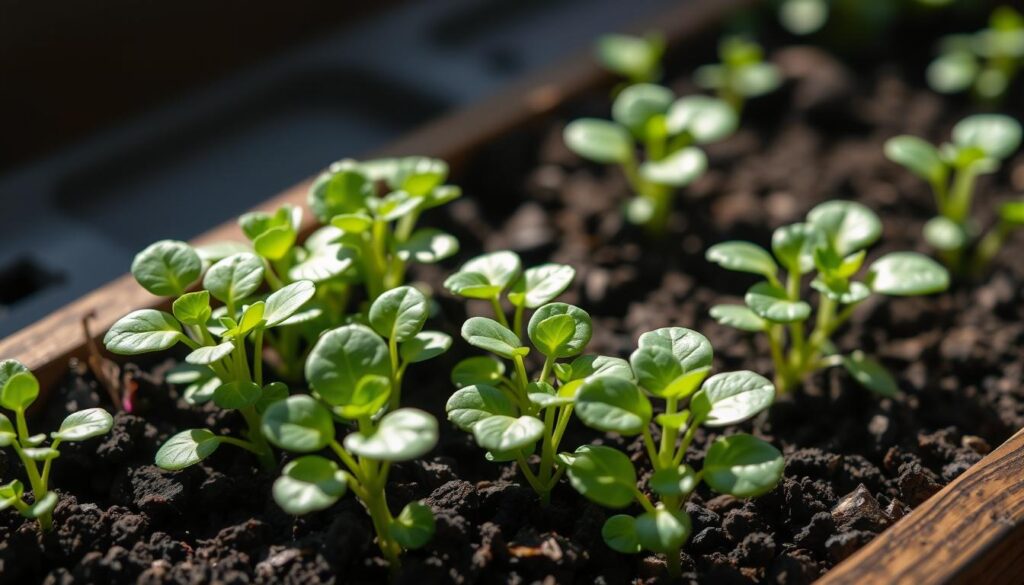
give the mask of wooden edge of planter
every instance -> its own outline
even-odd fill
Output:
[[[1023,429],[879,536],[823,576],[817,583],[825,585],[843,585],[898,584],[915,585],[961,583],[1020,583],[1024,578],[1024,431]]]
[[[497,94],[421,127],[369,156],[424,155],[446,159],[455,169],[473,149],[515,127],[548,113],[570,98],[611,81],[611,76],[598,65],[588,50],[570,56],[549,68],[513,84]],[[137,284],[129,274],[118,278],[54,312],[39,321],[0,340],[0,359],[16,359],[35,372],[43,389],[58,382],[71,358],[83,358],[88,346],[82,323],[83,318],[89,316],[89,332],[98,341],[115,321],[131,311],[144,308],[168,308],[170,301],[151,295]],[[677,45],[719,23],[735,10],[755,4],[758,0],[702,0],[682,3],[630,28],[638,34],[653,29],[662,31],[670,45]],[[270,199],[255,209],[272,210],[286,203],[304,206],[311,178]],[[234,221],[220,225],[191,241],[195,244],[245,239]],[[314,226],[314,218],[306,212],[302,228],[307,234]]]

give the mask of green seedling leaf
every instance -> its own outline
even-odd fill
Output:
[[[507,359],[512,359],[514,355],[521,354],[521,341],[513,332],[492,319],[481,317],[474,317],[467,320],[463,325],[461,332],[463,338],[472,346],[488,351]]]
[[[642,334],[638,341],[638,347],[659,346],[670,349],[683,368],[684,372],[710,366],[712,362],[713,352],[710,342],[702,335],[695,331],[680,327],[666,327]]]
[[[223,384],[214,391],[213,401],[219,407],[225,409],[241,409],[255,404],[259,398],[261,393],[261,388],[257,384],[250,382],[235,381]]]
[[[537,418],[530,416],[522,416],[518,417],[501,415],[492,415],[476,422],[472,427],[472,431],[479,446],[493,452],[506,452],[520,450],[531,446],[544,435],[544,423]]]
[[[296,264],[289,269],[288,274],[289,278],[296,281],[303,280],[309,280],[316,284],[341,275],[353,268],[355,259],[355,252],[338,244],[328,244],[321,246],[309,248],[309,252]]]
[[[642,138],[646,136],[648,123],[654,116],[665,116],[674,99],[674,94],[668,88],[650,83],[640,83],[626,86],[614,100],[612,108],[612,119],[619,124],[629,129],[634,135]]]
[[[626,77],[635,82],[653,80],[659,73],[659,63],[665,48],[664,40],[660,36],[654,35],[649,35],[642,37],[619,34],[608,34],[599,38],[596,47],[597,57],[604,67],[613,72]]]
[[[635,528],[639,542],[642,548],[656,552],[667,553],[676,553],[689,538],[692,531],[692,525],[689,515],[684,511],[679,510],[673,511],[660,507],[653,512],[645,512],[636,518]]]
[[[28,459],[39,462],[44,462],[59,457],[59,452],[55,449],[47,447],[32,447],[23,449],[23,452]]]
[[[514,417],[517,412],[516,407],[508,396],[498,388],[485,384],[476,384],[459,389],[450,397],[446,405],[446,410],[449,420],[462,431],[472,432],[474,425],[481,420],[494,416]]]
[[[162,240],[150,245],[135,256],[131,268],[131,272],[140,285],[152,294],[159,296],[175,297],[184,293],[188,287],[198,279],[202,271],[202,262],[197,252],[185,242],[170,240]]]
[[[796,223],[776,229],[772,238],[772,249],[775,255],[787,271],[805,274],[811,271],[815,267],[814,252],[825,240],[825,235],[818,227],[809,223]]]
[[[418,290],[410,286],[402,286],[387,291],[379,296],[372,304],[369,310],[368,317],[370,324],[377,333],[386,338],[401,342],[411,338],[422,330],[428,315],[428,304],[425,296]]]
[[[709,314],[718,322],[722,324],[746,331],[754,332],[758,332],[766,330],[768,326],[767,322],[747,307],[742,305],[717,305],[712,307]]]
[[[773,446],[748,434],[737,434],[726,437],[721,437],[713,442],[707,453],[703,466],[704,480],[715,491],[741,498],[757,497],[773,489],[781,478],[784,467],[783,455]]]
[[[594,376],[611,376],[623,378],[629,380],[634,380],[633,372],[628,362],[620,358],[596,355],[583,355],[574,359],[569,366],[569,372],[562,382],[581,381]]]
[[[387,377],[375,375],[366,375],[359,380],[345,403],[334,406],[334,412],[343,418],[355,420],[362,417],[371,416],[378,412],[387,404],[391,391],[391,381]]]
[[[178,433],[172,437],[160,447],[155,457],[155,464],[163,469],[173,471],[180,470],[195,464],[211,455],[219,446],[221,442],[219,437],[207,429],[190,429]]]
[[[1016,152],[1020,145],[1022,137],[1022,129],[1020,123],[1008,116],[1000,114],[976,114],[962,120],[954,126],[952,133],[953,143],[957,146],[963,148],[975,147],[981,149],[987,157],[1001,161]]]
[[[677,497],[688,496],[696,487],[699,481],[694,470],[687,465],[681,465],[675,468],[668,468],[657,471],[650,477],[648,484],[653,491],[664,497]]]
[[[0,362],[0,389],[2,389],[6,384],[10,377],[16,374],[31,371],[18,361],[13,359],[7,359]]]
[[[710,373],[711,369],[710,366],[689,371],[671,381],[662,391],[662,396],[666,398],[674,398],[681,399],[690,395],[698,389]]]
[[[308,280],[301,280],[285,286],[271,294],[266,298],[263,318],[266,322],[265,327],[270,328],[280,325],[299,311],[316,293],[316,288],[314,283]]]
[[[314,455],[306,455],[288,463],[282,470],[282,475],[274,482],[272,491],[275,502],[288,514],[302,515],[328,508],[344,495],[347,489],[347,481],[344,474],[333,461]]]
[[[956,222],[944,216],[936,216],[928,221],[924,226],[923,233],[925,240],[932,246],[941,251],[951,251],[962,250],[968,245],[969,237],[963,227]]]
[[[531,309],[535,309],[553,300],[568,288],[575,276],[575,269],[568,265],[548,263],[525,270],[512,286],[508,296],[513,305],[520,306]]]
[[[448,164],[444,160],[419,156],[409,156],[398,159],[392,175],[388,180],[390,186],[394,189],[401,189],[416,197],[424,197],[442,184],[447,177],[449,172]]]
[[[663,391],[683,374],[682,366],[669,349],[661,346],[648,346],[637,348],[630,357],[630,363],[639,386],[654,396],[664,397]]]
[[[258,236],[253,241],[255,253],[264,258],[274,261],[284,258],[291,250],[296,242],[297,232],[290,226],[279,226],[267,230]]]
[[[803,321],[809,317],[811,310],[810,305],[803,301],[797,300],[790,300],[785,290],[767,282],[760,282],[750,288],[744,298],[746,304],[757,316],[775,323],[787,323]]]
[[[261,394],[255,405],[257,413],[262,414],[273,404],[289,397],[290,393],[287,385],[281,382],[272,382],[263,387]]]
[[[421,263],[435,263],[455,255],[459,249],[459,242],[454,236],[440,230],[427,228],[415,231],[409,239],[396,245],[396,253],[402,261],[413,261]]]
[[[574,403],[576,393],[582,384],[582,380],[577,380],[563,385],[557,390],[546,382],[534,382],[528,385],[527,390],[527,398],[534,404],[543,409],[558,407]]]
[[[775,388],[771,381],[753,372],[745,370],[718,374],[708,379],[694,398],[691,408],[708,427],[724,427],[744,421],[769,407],[774,400]]]
[[[399,352],[402,360],[407,363],[415,363],[429,360],[446,352],[452,346],[452,338],[447,334],[435,331],[422,331],[400,345]]]
[[[778,267],[770,254],[759,246],[748,242],[738,241],[731,241],[713,245],[706,251],[706,260],[718,264],[729,270],[750,273],[764,276],[768,278],[775,278],[778,272]]]
[[[374,219],[365,213],[356,213],[352,214],[343,214],[334,216],[331,220],[331,225],[339,229],[348,234],[360,234],[369,230],[373,225]]]
[[[265,302],[259,301],[244,307],[242,315],[237,327],[231,337],[239,337],[244,336],[264,323],[263,317],[265,312]]]
[[[180,326],[171,314],[153,309],[144,309],[130,313],[116,322],[106,334],[104,340],[105,347],[114,354],[131,355],[166,350],[173,346],[184,338]]]
[[[875,393],[885,397],[895,397],[899,390],[897,382],[883,365],[877,361],[867,356],[862,351],[858,350],[847,356],[843,356],[842,361],[844,367],[861,385]]]
[[[903,135],[892,138],[885,143],[884,150],[886,157],[908,169],[920,178],[931,181],[939,181],[944,179],[948,172],[945,164],[938,149],[924,140],[914,136]]]
[[[235,348],[234,343],[229,341],[213,346],[204,346],[196,349],[186,356],[185,361],[190,364],[197,365],[207,365],[212,364],[231,355]]]
[[[475,356],[461,360],[452,370],[451,380],[457,388],[461,388],[478,384],[484,384],[493,385],[498,384],[504,375],[506,368],[504,363],[489,356]]]
[[[577,307],[563,303],[550,303],[539,308],[532,316],[527,327],[528,336],[540,352],[547,356],[555,358],[565,358],[579,354],[584,350],[592,335],[592,324],[589,314]]]
[[[331,406],[351,405],[360,380],[369,375],[389,378],[391,374],[389,351],[383,339],[368,327],[354,324],[340,327],[323,334],[314,346],[306,362],[305,373],[311,388]]]
[[[309,395],[295,395],[271,404],[266,410],[262,419],[261,428],[265,437],[275,446],[295,453],[309,453],[321,450],[334,440],[335,433],[333,420],[329,411]]]
[[[570,122],[566,127],[563,134],[563,139],[567,147],[576,154],[591,161],[604,164],[626,162],[634,156],[632,138],[627,128],[614,122],[593,118],[582,118]]]
[[[210,306],[210,292],[203,290],[184,294],[173,302],[172,307],[173,316],[181,323],[185,325],[194,326],[205,325],[210,319],[212,315],[212,310]]]
[[[320,175],[311,186],[308,196],[308,204],[321,223],[327,223],[336,215],[360,212],[366,208],[367,201],[373,196],[373,185],[355,161],[347,160],[332,166],[331,170]]]
[[[1015,227],[1024,226],[1024,200],[1014,201],[1004,203],[1000,208],[999,215],[1001,220],[1010,226]]]
[[[566,473],[573,488],[589,499],[605,507],[620,509],[628,506],[634,502],[637,478],[632,462],[624,453],[610,447],[589,445],[584,445],[577,448],[573,454],[562,453],[558,456],[566,467]]]
[[[849,201],[834,200],[819,204],[808,213],[807,221],[821,229],[838,254],[844,257],[866,248],[875,242],[881,235],[881,222],[876,214],[864,205]]]
[[[932,259],[920,254],[911,252],[895,252],[884,255],[873,263],[869,269],[868,281],[872,291],[894,296],[914,296],[942,292],[949,287],[949,275],[947,270]]]
[[[48,492],[45,496],[30,506],[23,514],[29,518],[38,518],[46,515],[52,513],[59,500],[59,496],[54,492]]]
[[[57,432],[51,433],[51,438],[69,442],[82,441],[106,434],[111,430],[113,423],[113,417],[105,410],[101,408],[91,408],[69,414],[61,424]]]
[[[667,121],[667,128],[670,135],[676,135],[686,132],[696,144],[708,144],[720,141],[735,132],[739,124],[739,119],[734,109],[724,101],[712,97],[695,95],[682,98],[676,101],[669,111]]]
[[[576,414],[588,426],[606,432],[615,432],[625,435],[634,435],[640,433],[652,419],[652,408],[648,399],[632,381],[616,377],[600,376],[586,380],[576,394]]]
[[[767,94],[777,89],[782,84],[782,77],[780,71],[773,63],[756,63],[743,68],[737,71],[733,82],[736,89],[741,95],[750,98]]]
[[[618,552],[626,554],[635,554],[640,552],[641,548],[636,528],[636,520],[631,516],[623,514],[617,514],[608,518],[602,527],[602,538],[609,547]]]
[[[871,291],[865,284],[858,282],[842,281],[827,281],[820,278],[816,278],[811,283],[811,287],[841,304],[853,304],[861,302],[869,296]]]
[[[374,211],[377,219],[387,222],[395,221],[410,214],[419,207],[421,200],[412,196],[408,193],[403,191],[397,191],[389,194],[383,198],[375,201],[375,207]]]
[[[375,432],[368,436],[358,432],[347,435],[344,440],[345,448],[356,455],[378,461],[405,461],[419,458],[431,450],[436,445],[438,437],[438,428],[436,420],[426,412],[411,408],[402,408],[383,415]]]
[[[448,277],[445,281],[443,285],[448,291],[455,295],[475,299],[489,299],[497,297],[501,293],[502,289],[501,285],[491,283],[484,274],[468,272],[458,272]]]
[[[15,428],[10,420],[7,416],[0,414],[0,447],[5,447],[10,446],[17,437]],[[4,496],[0,493],[0,499]]]
[[[435,529],[435,520],[431,508],[420,502],[409,502],[389,526],[389,531],[392,537],[405,549],[417,549],[428,543],[434,535]]]
[[[829,3],[825,0],[787,0],[779,6],[778,18],[783,27],[791,33],[797,35],[809,35],[821,29],[828,20],[829,10]]]
[[[35,376],[29,371],[21,371],[9,376],[0,391],[0,406],[13,411],[21,411],[27,408],[35,401],[39,394],[39,383]]]
[[[697,147],[688,147],[679,150],[658,161],[645,161],[640,165],[639,172],[642,178],[653,183],[675,187],[685,187],[701,176],[707,168],[708,161],[704,152]]]
[[[459,273],[473,273],[483,275],[488,283],[499,286],[502,291],[519,277],[521,270],[521,260],[517,254],[507,251],[498,251],[476,257],[466,262],[460,269]]]
[[[263,263],[257,255],[246,253],[241,253],[230,256],[212,265],[205,275],[203,282],[203,287],[210,292],[213,297],[227,304],[234,304],[255,293],[262,283],[264,276],[264,268]]]
[[[17,480],[13,480],[10,482],[0,486],[0,512],[13,506],[18,502],[22,501],[24,490],[23,484]]]
[[[980,68],[977,58],[970,51],[956,50],[941,55],[930,63],[926,71],[926,78],[929,86],[937,92],[947,94],[958,93],[969,89],[978,77]]]

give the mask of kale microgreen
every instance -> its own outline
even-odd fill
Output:
[[[165,240],[151,245],[137,255],[131,271],[140,284],[153,294],[176,296],[170,313],[153,309],[136,310],[117,321],[106,334],[104,343],[109,351],[124,356],[167,350],[181,343],[192,351],[185,357],[185,362],[169,375],[168,382],[186,384],[184,400],[196,405],[211,401],[220,408],[239,411],[247,423],[245,438],[217,435],[206,429],[188,429],[170,438],[156,454],[156,464],[165,469],[180,469],[197,463],[211,454],[222,444],[230,444],[253,452],[267,469],[277,465],[274,455],[259,429],[259,417],[269,404],[288,395],[287,387],[279,382],[265,383],[263,372],[263,340],[267,331],[287,327],[302,320],[300,309],[315,296],[316,288],[313,282],[302,280],[283,285],[267,295],[260,294],[268,268],[263,258],[249,252],[233,253],[210,263],[203,274],[203,260],[197,251],[184,242]],[[185,293],[201,276],[202,289]],[[251,368],[247,341],[252,343]],[[221,306],[212,308],[212,300],[220,301]]]
[[[973,34],[959,34],[945,37],[940,44],[940,54],[929,66],[926,72],[927,82],[937,92],[949,94],[971,91],[978,100],[991,103],[998,102],[1004,98],[1013,82],[1024,59],[1024,15],[1011,6],[999,6],[991,14],[988,27]]]
[[[697,84],[707,89],[716,91],[719,98],[730,105],[738,115],[742,110],[746,100],[767,94],[775,90],[781,85],[782,78],[777,66],[764,61],[764,50],[758,43],[740,36],[731,36],[723,39],[719,45],[719,53],[720,63],[699,67],[694,74]]]
[[[952,130],[952,141],[936,147],[917,137],[906,135],[891,138],[885,145],[886,156],[928,182],[932,188],[938,215],[925,225],[924,236],[950,268],[959,272],[980,272],[988,265],[1011,231],[1021,225],[1017,204],[1012,203],[1002,208],[996,223],[982,236],[972,212],[975,184],[978,176],[997,171],[1001,163],[1017,151],[1021,143],[1022,127],[1015,119],[999,114],[978,114],[962,119]]]
[[[720,141],[735,131],[738,121],[735,112],[723,101],[705,96],[689,96],[677,99],[669,88],[649,83],[626,86],[615,98],[612,110],[612,120],[585,118],[573,121],[566,126],[562,137],[568,148],[585,159],[602,164],[616,164],[620,166],[636,196],[628,203],[627,216],[632,222],[644,225],[654,233],[661,233],[667,224],[674,190],[688,185],[701,176],[707,168],[707,155],[697,146]],[[637,157],[638,144],[643,153],[643,160]]]
[[[657,33],[650,33],[642,37],[620,34],[608,34],[599,38],[596,47],[596,57],[606,69],[627,79],[629,83],[643,83],[656,81],[661,75],[660,62],[666,47],[664,37]]]
[[[422,330],[427,316],[426,299],[415,289],[405,286],[384,293],[375,300],[369,310],[370,327],[360,324],[350,324],[325,332],[312,349],[306,363],[306,376],[314,395],[293,396],[271,405],[263,416],[262,431],[269,441],[280,448],[305,455],[288,463],[272,488],[275,500],[287,512],[298,515],[328,508],[350,489],[363,504],[372,519],[380,549],[394,568],[398,567],[401,550],[420,547],[432,538],[435,522],[429,508],[420,502],[409,503],[396,518],[392,516],[386,502],[385,487],[391,463],[420,458],[436,445],[438,433],[436,420],[430,415],[414,408],[399,408],[402,377],[408,365],[435,357],[448,349],[451,339],[445,334]],[[336,438],[335,418],[357,425],[340,443]],[[343,465],[315,453],[327,448],[334,452]]]
[[[604,540],[613,550],[631,554],[645,550],[665,554],[671,574],[680,574],[680,551],[691,535],[692,523],[684,504],[702,480],[714,491],[742,498],[756,497],[773,489],[784,471],[782,454],[770,444],[745,433],[717,438],[708,450],[701,471],[694,470],[684,459],[699,427],[723,427],[738,424],[771,406],[776,391],[770,381],[750,371],[728,372],[709,377],[713,348],[704,336],[686,328],[670,327],[642,334],[628,365],[588,375],[572,389],[577,417],[591,429],[628,436],[642,435],[645,452],[654,473],[647,480],[647,492],[641,490],[633,463],[627,454],[608,446],[585,445],[558,456],[573,488],[589,499],[608,508],[621,509],[637,503],[643,510],[639,515],[619,514],[610,517],[601,529]],[[650,398],[664,400],[664,410],[655,416]],[[652,422],[658,429],[657,441],[651,430]]]
[[[949,284],[949,273],[940,265],[924,255],[910,252],[893,252],[880,257],[870,265],[863,280],[855,279],[865,260],[866,250],[881,236],[881,222],[873,212],[863,205],[846,201],[831,201],[819,205],[810,211],[805,222],[782,227],[773,232],[772,253],[751,242],[733,241],[716,244],[707,250],[706,259],[730,270],[754,274],[765,278],[746,291],[745,305],[717,305],[711,309],[711,316],[721,323],[747,331],[767,334],[776,371],[775,384],[780,392],[787,392],[811,373],[821,368],[842,365],[866,388],[882,395],[891,396],[898,390],[895,380],[879,363],[857,351],[845,357],[838,354],[830,339],[837,329],[850,318],[855,308],[873,293],[895,296],[925,295],[945,290]],[[802,297],[805,274],[813,277],[810,284],[818,296],[815,324],[809,332],[806,328],[813,306]]]
[[[49,490],[49,480],[53,462],[59,455],[60,443],[83,441],[106,434],[112,429],[113,417],[103,408],[91,408],[71,413],[64,420],[57,431],[50,433],[51,444],[45,447],[46,434],[29,435],[25,412],[39,395],[39,382],[23,364],[15,360],[5,360],[0,363],[0,406],[14,413],[14,422],[0,412],[0,447],[11,447],[18,456],[26,473],[33,496],[33,503],[24,502],[24,485],[17,479],[0,486],[0,511],[12,506],[25,517],[37,520],[42,531],[52,528],[52,512],[58,500],[57,494]]]
[[[334,164],[316,179],[309,191],[309,205],[319,220],[330,225],[314,241],[320,248],[306,251],[298,272],[302,273],[311,267],[303,265],[343,262],[346,270],[352,268],[365,288],[368,300],[372,301],[386,291],[402,285],[409,262],[434,263],[454,255],[458,250],[458,241],[449,234],[433,228],[416,229],[417,221],[425,211],[447,203],[461,196],[460,188],[445,183],[449,168],[444,161],[421,156],[360,162],[344,160]],[[384,186],[382,195],[378,185]]]

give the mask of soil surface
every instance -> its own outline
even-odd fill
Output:
[[[765,340],[717,324],[707,316],[710,305],[739,299],[754,279],[713,267],[702,258],[707,246],[736,237],[767,245],[773,228],[802,219],[813,205],[831,198],[855,199],[875,209],[885,220],[883,239],[870,253],[922,248],[921,227],[933,203],[926,185],[884,159],[881,144],[892,135],[909,132],[939,141],[968,109],[922,89],[895,64],[857,75],[817,49],[793,48],[775,53],[789,80],[784,90],[749,105],[741,132],[708,150],[711,171],[678,197],[669,235],[657,242],[623,222],[619,211],[629,194],[620,172],[583,163],[561,145],[563,123],[582,114],[608,115],[603,94],[574,105],[544,124],[522,130],[477,153],[460,182],[469,196],[425,219],[453,231],[463,243],[459,260],[418,270],[414,276],[437,289],[443,310],[432,326],[454,333],[455,347],[444,358],[414,367],[403,396],[442,419],[442,442],[424,461],[395,466],[388,492],[393,510],[422,497],[438,517],[434,542],[406,555],[398,583],[665,583],[663,562],[654,556],[617,554],[603,545],[599,529],[609,513],[562,484],[543,508],[510,466],[487,463],[469,436],[444,423],[443,404],[453,390],[446,373],[459,358],[475,354],[456,334],[462,316],[487,310],[441,293],[440,281],[459,262],[484,250],[513,249],[530,265],[547,260],[575,265],[578,280],[562,299],[588,309],[595,321],[590,352],[627,357],[640,333],[663,326],[686,326],[706,334],[716,350],[715,371],[745,368],[771,375]],[[775,443],[786,455],[785,477],[776,490],[755,501],[741,501],[700,489],[687,506],[695,531],[683,554],[685,581],[725,583],[809,583],[947,484],[1024,424],[1024,301],[1024,239],[1015,238],[982,282],[958,282],[950,292],[925,298],[871,298],[835,339],[841,350],[863,349],[885,361],[900,383],[900,397],[879,400],[838,370],[823,371],[743,428]],[[260,471],[245,453],[225,447],[201,465],[179,472],[163,472],[150,464],[159,443],[181,428],[206,425],[219,432],[237,432],[240,421],[234,414],[189,407],[162,380],[173,356],[136,370],[139,406],[134,414],[119,413],[110,436],[63,448],[52,479],[62,498],[55,511],[55,530],[44,536],[10,509],[0,513],[0,583],[382,583],[388,573],[373,544],[369,518],[351,496],[323,512],[297,519],[285,515],[269,497],[273,475]],[[56,394],[36,427],[49,430],[70,410],[108,404],[105,393],[79,364]],[[1024,188],[1024,155],[980,183],[978,217],[989,223],[997,204]],[[587,442],[619,442],[573,423],[562,450]],[[701,432],[687,459],[697,467],[714,434]],[[4,481],[21,474],[12,456],[0,462]],[[644,465],[639,444],[625,442],[640,468]]]

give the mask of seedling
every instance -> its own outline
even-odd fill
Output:
[[[641,490],[633,463],[627,454],[608,446],[585,445],[559,456],[573,487],[590,500],[613,509],[624,509],[638,502],[644,511],[638,515],[618,514],[608,518],[602,529],[602,537],[613,550],[634,554],[644,550],[665,554],[670,574],[680,575],[680,551],[692,533],[691,519],[683,507],[701,480],[716,492],[742,498],[758,497],[774,488],[782,476],[784,462],[781,453],[771,445],[748,434],[735,434],[718,438],[709,447],[700,472],[686,464],[686,453],[699,427],[719,428],[738,424],[771,406],[776,391],[768,379],[749,371],[723,373],[708,378],[713,350],[705,337],[692,330],[672,326],[641,335],[639,346],[621,372],[598,373],[582,380],[575,392],[576,414],[588,427],[627,436],[641,435],[653,473],[647,481],[647,493]],[[664,413],[654,416],[650,397],[664,401]],[[651,430],[652,421],[660,433],[657,442]]]
[[[572,413],[574,392],[586,377],[600,372],[628,370],[628,364],[620,359],[582,354],[591,337],[593,325],[587,312],[572,305],[550,302],[569,286],[575,272],[570,266],[547,264],[521,271],[520,259],[514,253],[502,251],[472,259],[446,281],[445,286],[456,295],[491,301],[497,320],[473,316],[462,326],[462,336],[469,344],[493,354],[497,359],[481,356],[468,358],[457,364],[452,373],[452,381],[458,389],[445,405],[449,419],[461,430],[472,433],[478,445],[487,450],[487,459],[497,462],[515,461],[526,480],[546,504],[562,473],[555,457]],[[531,350],[521,340],[521,324],[525,308],[536,309],[527,326],[527,334],[534,347],[545,357],[540,374],[533,378],[528,374],[525,359]],[[515,308],[512,329],[501,305],[501,295],[509,288],[508,298]],[[540,442],[540,461],[535,471],[528,460]],[[506,366],[502,359],[513,363],[513,372],[506,377]],[[570,363],[558,361],[575,357]]]
[[[613,104],[611,121],[588,117],[576,120],[566,126],[563,137],[568,148],[585,159],[602,164],[616,164],[620,166],[636,196],[627,204],[626,215],[631,221],[646,226],[654,235],[663,233],[667,224],[674,190],[688,185],[701,176],[707,168],[707,157],[698,146],[720,141],[734,132],[738,123],[737,115],[726,102],[706,96],[690,96],[676,99],[671,90],[659,85],[643,83],[627,87],[618,94]]]
[[[889,159],[902,165],[931,185],[938,214],[924,226],[924,238],[937,249],[948,266],[959,272],[971,271],[978,273],[986,267],[1010,232],[1024,224],[1021,220],[1020,204],[1010,204],[1002,208],[998,222],[983,237],[972,214],[976,178],[980,175],[997,172],[1002,161],[1011,156],[1021,146],[1022,126],[1013,118],[997,114],[979,114],[962,119],[952,130],[952,142],[936,147],[917,137],[905,135],[892,138],[885,145],[885,154]],[[975,248],[973,256],[969,253],[980,235],[982,243]]]
[[[984,102],[1000,102],[1013,82],[1024,59],[1024,15],[1009,6],[1000,6],[994,10],[990,18],[989,27],[973,34],[946,36],[940,44],[940,55],[929,65],[926,74],[929,85],[937,92],[949,94],[971,91],[976,98]]]
[[[333,226],[318,233],[312,244],[308,241],[300,263],[291,272],[292,278],[308,278],[324,264],[334,265],[333,274],[344,276],[350,268],[366,288],[367,301],[372,301],[386,291],[402,285],[409,262],[434,263],[454,255],[458,250],[458,241],[451,235],[433,228],[415,229],[421,213],[457,199],[462,193],[458,187],[444,184],[448,174],[448,166],[444,161],[422,157],[407,157],[360,162],[345,160],[335,163],[315,181],[310,189],[308,202],[318,219]],[[383,196],[378,195],[378,184],[386,186]]]
[[[746,100],[758,97],[774,91],[781,85],[782,77],[777,67],[773,64],[765,62],[763,49],[758,43],[742,37],[735,36],[724,38],[719,45],[719,55],[721,63],[699,67],[695,72],[695,82],[706,89],[716,91],[719,98],[730,105],[738,115],[742,110]]]
[[[745,305],[716,305],[710,313],[718,322],[746,331],[766,333],[775,367],[775,387],[784,394],[817,369],[841,365],[863,386],[881,395],[892,396],[898,392],[897,383],[881,364],[857,350],[848,355],[840,355],[830,340],[835,331],[850,318],[855,308],[873,293],[895,296],[925,295],[946,290],[949,284],[948,271],[927,256],[910,252],[889,253],[874,261],[862,281],[854,279],[864,263],[867,249],[881,236],[881,222],[869,208],[853,202],[831,201],[819,205],[810,211],[805,222],[782,227],[773,232],[771,253],[751,242],[733,241],[717,244],[707,250],[706,259],[730,270],[754,274],[766,278],[751,287],[745,295]],[[809,333],[806,326],[812,311],[811,303],[801,299],[805,275],[813,277],[810,284],[818,296],[815,324]]]
[[[632,84],[652,82],[657,81],[661,76],[660,62],[666,48],[663,36],[657,33],[649,33],[642,37],[619,34],[610,34],[600,37],[596,46],[596,54],[598,59],[605,68],[614,73],[623,76]]]
[[[407,505],[396,518],[391,515],[384,490],[391,463],[421,458],[435,446],[438,436],[437,421],[430,415],[414,408],[399,408],[401,378],[407,365],[436,357],[448,349],[451,339],[444,334],[421,330],[427,315],[427,300],[412,287],[401,287],[382,294],[369,309],[371,328],[360,324],[346,325],[324,333],[311,351],[305,369],[313,396],[293,396],[269,406],[262,420],[263,433],[276,447],[304,455],[288,463],[272,487],[275,501],[288,513],[299,515],[329,508],[350,489],[361,501],[372,519],[379,548],[395,570],[403,549],[418,548],[430,540],[434,531],[434,519],[429,507],[417,501]],[[358,428],[339,441],[336,437],[335,419],[355,423]],[[326,448],[332,450],[344,466],[316,453]]]
[[[156,464],[164,469],[177,470],[193,465],[212,454],[223,443],[253,452],[267,470],[276,467],[275,455],[259,431],[259,418],[269,405],[288,396],[288,388],[281,382],[265,382],[263,372],[263,339],[268,330],[290,326],[309,318],[300,311],[316,292],[313,282],[302,280],[286,285],[264,297],[257,294],[265,278],[265,265],[261,258],[249,252],[236,253],[216,261],[203,273],[204,263],[197,251],[184,242],[165,240],[151,245],[137,255],[132,265],[132,272],[138,283],[154,295],[173,297],[172,313],[153,309],[136,310],[117,321],[103,338],[107,349],[115,354],[134,355],[167,350],[181,343],[190,349],[184,364],[168,375],[168,382],[188,385],[184,393],[185,400],[196,405],[212,401],[220,408],[238,411],[246,421],[245,438],[218,435],[207,429],[189,429],[174,435],[157,451]],[[202,277],[202,289],[192,292],[185,292]],[[215,310],[211,305],[211,298],[224,304]],[[247,339],[252,341],[251,368]]]
[[[23,364],[15,360],[5,360],[0,363],[0,406],[14,413],[14,423],[5,415],[0,413],[0,447],[12,447],[24,467],[33,496],[32,505],[24,501],[24,487],[21,481],[15,480],[0,486],[0,511],[12,506],[25,517],[37,520],[42,531],[48,531],[52,526],[52,512],[58,501],[57,493],[49,491],[49,479],[53,461],[60,455],[58,449],[61,443],[82,441],[107,434],[112,428],[114,418],[103,408],[92,408],[72,413],[64,419],[57,431],[50,434],[51,441],[49,446],[44,446],[46,434],[30,435],[26,420],[26,411],[39,395],[39,382]]]

